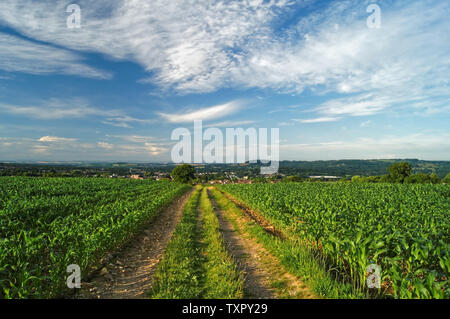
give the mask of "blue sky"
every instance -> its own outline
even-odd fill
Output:
[[[196,1],[134,0],[60,1],[3,0],[0,4],[0,160],[78,161],[168,161],[174,141],[170,140],[171,132],[178,127],[192,128],[193,119],[201,119],[207,127],[280,128],[280,159],[297,160],[391,158],[417,158],[431,160],[450,160],[450,101],[449,78],[450,70],[449,1],[330,1],[298,0]],[[81,7],[81,28],[68,28],[66,7],[73,2]],[[380,28],[369,28],[367,7],[374,2],[381,10]]]

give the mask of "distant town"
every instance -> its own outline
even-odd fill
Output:
[[[406,162],[411,165],[413,174],[432,174],[442,179],[450,172],[450,161],[426,161],[414,159],[397,159],[393,160],[347,160],[325,161],[281,161],[279,173],[270,175],[260,175],[261,163],[225,164],[194,164],[196,175],[196,183],[219,184],[238,183],[247,184],[263,182],[275,183],[285,181],[348,181],[360,177],[369,178],[386,174],[387,169],[392,163]],[[63,177],[119,178],[124,178],[140,180],[148,179],[159,180],[172,180],[171,172],[178,165],[171,163],[129,163],[121,162],[117,163],[57,162],[38,162],[28,163],[12,162],[0,163],[0,176]]]

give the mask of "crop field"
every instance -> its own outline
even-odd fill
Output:
[[[449,185],[417,184],[314,183],[234,184],[195,187],[167,181],[91,178],[48,178],[0,177],[0,298],[54,298],[80,295],[81,298],[111,298],[137,297],[162,299],[257,298],[449,298],[449,258],[450,190]],[[77,292],[67,287],[67,265],[79,265],[82,275],[82,286]],[[378,276],[380,285],[374,289],[368,285],[377,281],[374,275]]]
[[[257,212],[299,245],[307,246],[325,261],[323,263],[334,278],[350,284],[353,291],[362,293],[366,292],[367,267],[372,264],[380,266],[381,286],[377,291],[377,296],[392,296],[398,298],[449,298],[450,294],[448,282],[450,269],[449,241],[450,215],[450,187],[445,185],[360,184],[340,183],[280,183],[282,184],[220,185],[220,189],[252,210]]]
[[[71,264],[79,265],[83,273],[87,272],[109,253],[127,241],[147,222],[155,218],[161,208],[191,188],[177,183],[110,179],[64,178],[36,178],[6,177],[0,179],[0,298],[39,298],[56,297],[66,292],[66,267]]]

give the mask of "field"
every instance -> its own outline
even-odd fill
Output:
[[[89,272],[102,258],[128,240],[147,222],[155,218],[161,208],[189,188],[175,183],[107,179],[63,178],[34,178],[6,177],[0,179],[0,298],[35,298],[56,297],[67,292],[66,281],[66,267],[71,264],[79,265],[83,274]]]
[[[230,194],[243,203],[259,213],[289,237],[298,240],[301,245],[307,245],[325,259],[324,266],[332,270],[336,278],[351,283],[353,290],[363,292],[367,275],[366,270],[371,263],[381,266],[381,286],[379,293],[400,298],[449,298],[448,276],[450,269],[449,242],[450,213],[450,187],[446,185],[352,184],[344,183],[291,183],[282,184],[224,185],[219,188]]]
[[[449,247],[450,205],[450,186],[425,184],[417,185],[348,183],[321,183],[235,184],[194,187],[166,181],[140,181],[127,179],[2,177],[0,181],[0,298],[53,298],[57,297],[106,298],[138,297],[172,299],[189,298],[450,298],[448,282],[450,267]],[[67,265],[79,264],[82,275],[82,288],[76,292],[66,287]],[[380,271],[380,288],[368,289],[367,278],[373,280],[378,273],[371,273],[378,266]]]

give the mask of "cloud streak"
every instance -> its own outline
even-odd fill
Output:
[[[50,136],[43,136],[37,141],[42,142],[51,142],[51,143],[55,142],[59,143],[64,142],[74,142],[78,140],[75,138],[69,138]]]
[[[142,119],[125,114],[122,110],[107,109],[103,109],[91,106],[85,100],[76,98],[67,100],[55,99],[51,99],[38,102],[36,105],[15,105],[0,103],[0,113],[8,114],[42,120],[53,120],[79,118],[98,117],[103,118],[102,122],[103,124],[126,128],[131,128],[130,123],[147,124],[155,123],[156,119]]]
[[[159,112],[158,115],[167,121],[171,123],[187,123],[192,122],[196,120],[200,120],[204,121],[211,120],[227,116],[237,111],[241,108],[241,103],[234,101],[227,103],[223,104],[200,109],[193,111],[189,112],[173,113],[165,113]]]
[[[16,37],[4,34],[0,32],[0,69],[10,72],[19,72],[38,75],[55,74],[61,74],[72,75],[89,78],[100,79],[112,79],[112,73],[93,68],[82,62],[83,59],[78,55],[66,50],[46,45],[36,43]]]

